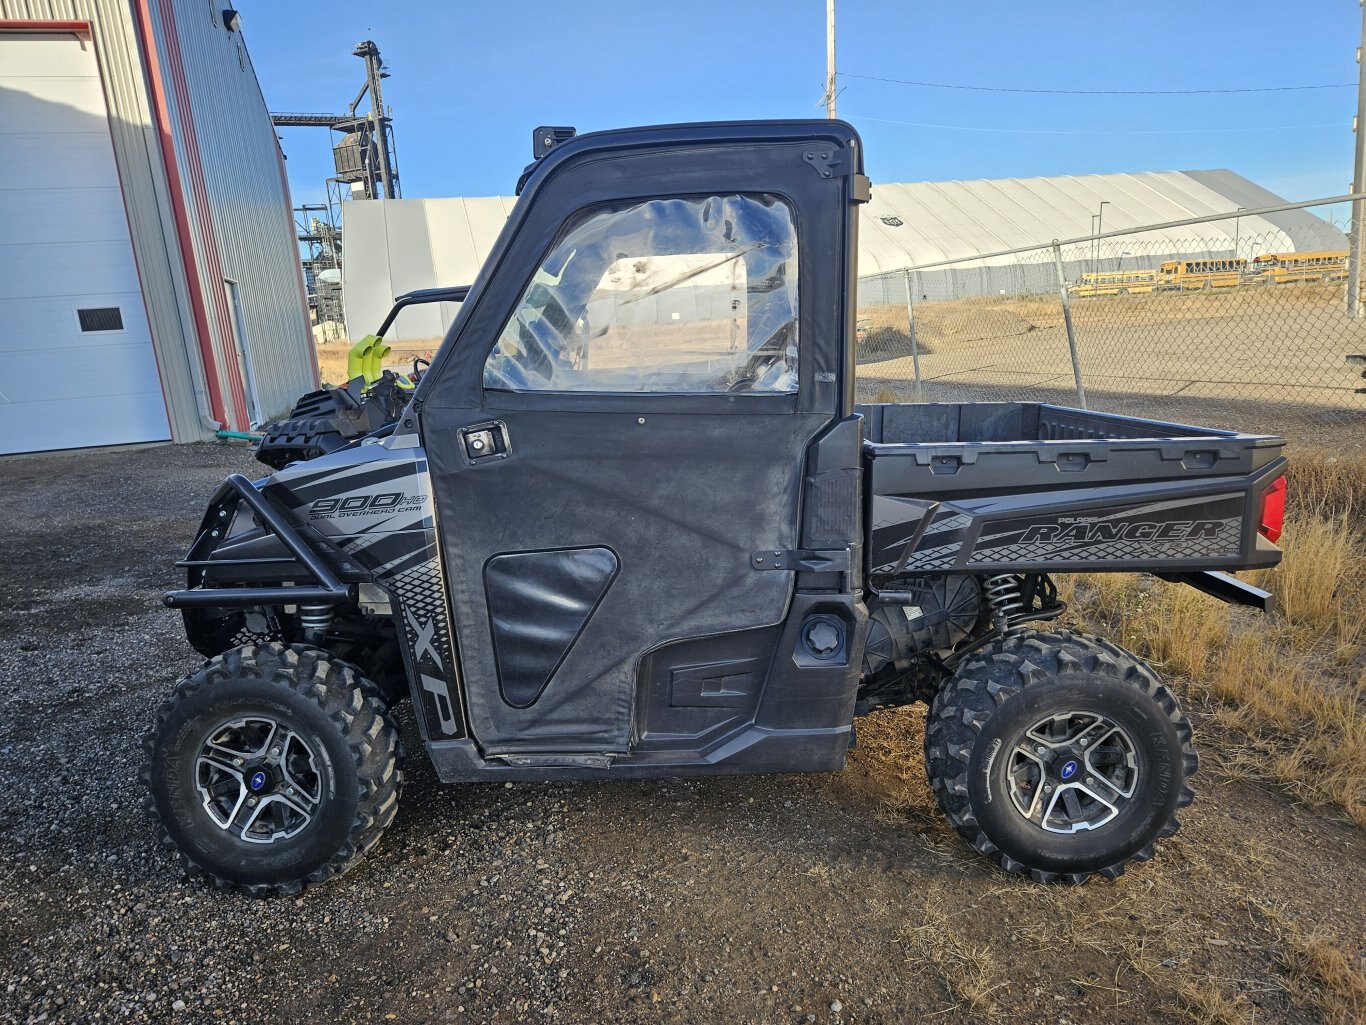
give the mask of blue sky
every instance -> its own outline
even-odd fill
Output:
[[[1017,89],[1090,90],[1222,89],[1354,83],[1361,10],[1353,0],[1210,0],[1173,4],[1032,3],[839,0],[839,114],[861,130],[873,181],[935,180],[1228,167],[1293,200],[1346,192],[1351,176],[1355,88],[1181,96],[1115,96],[996,92],[897,85],[853,76]],[[819,116],[825,66],[824,0],[685,0],[671,3],[525,0],[504,4],[332,2],[324,4],[239,0],[244,32],[268,103],[276,111],[343,111],[361,84],[363,65],[350,51],[360,39],[375,39],[392,71],[384,96],[394,113],[403,194],[408,197],[509,194],[530,155],[530,130],[538,124],[568,124],[586,130],[678,121]],[[320,201],[330,168],[329,133],[322,129],[281,129],[295,201]]]

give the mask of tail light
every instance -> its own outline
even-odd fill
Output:
[[[1286,478],[1281,476],[1263,493],[1259,532],[1270,541],[1274,543],[1280,539],[1283,529],[1286,492]]]

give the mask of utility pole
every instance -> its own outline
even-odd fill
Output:
[[[1352,192],[1361,193],[1366,186],[1366,69],[1362,64],[1363,49],[1366,45],[1366,0],[1358,0],[1362,10],[1362,31],[1357,52],[1358,74],[1358,106],[1353,125],[1355,136],[1355,153]],[[1356,200],[1352,202],[1351,227],[1349,237],[1348,277],[1346,290],[1347,314],[1350,318],[1362,317],[1362,305],[1360,301],[1360,285],[1362,270],[1363,228],[1366,228],[1366,201]]]
[[[827,0],[826,38],[827,48],[827,79],[826,98],[827,118],[836,119],[836,78],[835,45],[835,0]]]
[[[1097,237],[1103,230],[1103,209],[1105,205],[1110,205],[1110,201],[1101,201],[1097,214],[1092,215],[1093,252],[1092,261],[1092,271],[1097,272],[1099,267],[1098,258],[1098,244],[1099,240]]]

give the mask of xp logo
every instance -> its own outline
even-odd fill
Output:
[[[1060,777],[1064,780],[1069,780],[1075,776],[1078,770],[1078,764],[1076,760],[1070,760],[1063,764],[1060,770]]]
[[[259,792],[266,784],[267,778],[265,772],[261,770],[257,770],[249,779],[249,783],[250,789],[254,792]]]

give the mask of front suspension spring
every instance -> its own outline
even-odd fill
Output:
[[[320,644],[325,637],[333,622],[333,611],[332,606],[325,604],[313,604],[309,605],[300,605],[298,609],[298,620],[304,637],[309,643]]]

